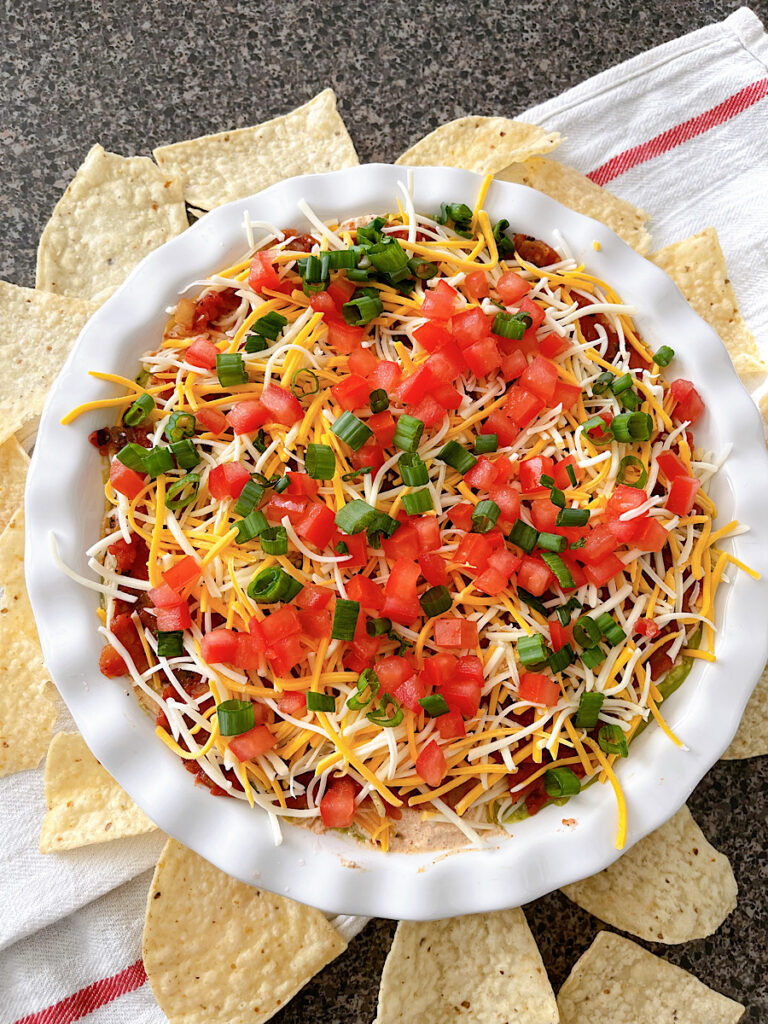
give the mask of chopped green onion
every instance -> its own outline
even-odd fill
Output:
[[[432,694],[419,699],[418,703],[430,717],[435,718],[448,713],[450,709],[447,702],[443,696],[439,694]]]
[[[560,489],[552,486],[550,493],[550,499],[552,503],[562,510],[565,506],[565,493]]]
[[[284,526],[278,525],[261,530],[258,534],[261,547],[265,554],[272,555],[285,555],[288,550],[288,539],[287,532]]]
[[[625,412],[613,418],[610,429],[615,439],[621,443],[630,443],[634,441],[646,441],[650,439],[653,428],[653,419],[650,414],[641,412]]]
[[[216,707],[219,726],[219,731],[222,736],[230,736],[239,735],[255,727],[255,709],[252,702],[235,699],[231,699],[223,702]]]
[[[605,660],[606,656],[605,652],[599,647],[592,647],[583,651],[581,657],[584,664],[591,669],[596,668],[601,662]]]
[[[473,447],[475,454],[484,454],[496,452],[498,449],[498,434],[478,434],[475,438]]]
[[[526,323],[521,314],[515,314],[504,311],[496,314],[493,321],[492,332],[495,334],[508,339],[517,340],[521,340],[527,328]]]
[[[532,552],[537,542],[539,534],[535,528],[518,519],[514,524],[508,538],[511,543],[521,548],[528,553]]]
[[[373,669],[367,667],[359,676],[356,682],[356,693],[348,698],[346,703],[349,708],[353,710],[359,710],[370,705],[376,696],[380,688],[380,683],[378,677]],[[367,689],[369,696],[366,698],[363,697]]]
[[[540,483],[545,487],[551,488],[554,487],[554,478],[547,474],[543,474],[540,478]]]
[[[364,268],[358,267],[347,270],[346,275],[349,280],[353,282],[364,282],[370,280],[374,273],[373,268],[369,266]]]
[[[422,609],[426,617],[430,618],[440,615],[451,608],[453,603],[451,596],[447,588],[443,585],[438,585],[430,588],[423,593],[419,599]]]
[[[590,518],[590,512],[588,509],[570,508],[562,508],[557,512],[556,523],[556,527],[578,527],[586,525]]]
[[[493,236],[498,248],[500,257],[510,256],[514,254],[514,246],[513,241],[505,234],[509,226],[509,221],[505,219],[501,219],[493,226]]]
[[[610,389],[615,396],[627,390],[631,389],[633,383],[633,379],[630,373],[627,372],[613,381],[610,386]]]
[[[566,472],[570,483],[572,487],[577,487],[577,480],[574,467],[571,463],[566,463]]]
[[[343,474],[341,477],[342,481],[350,481],[372,472],[373,468],[372,466],[365,466],[358,469],[356,469]]]
[[[302,589],[302,585],[292,577],[279,566],[272,566],[263,570],[253,577],[247,588],[247,595],[258,604],[267,604],[282,601],[290,601]],[[261,534],[262,546],[265,536]]]
[[[388,409],[390,403],[388,393],[383,389],[376,389],[369,394],[369,403],[372,413],[379,413]]]
[[[170,471],[174,468],[174,461],[171,453],[169,449],[164,447],[155,447],[145,452],[144,461],[144,472],[148,473],[153,479],[160,475]]]
[[[369,246],[381,240],[382,235],[381,230],[386,224],[386,218],[379,216],[366,225],[359,226],[356,230],[356,236],[358,244]]]
[[[553,673],[561,672],[572,664],[576,657],[570,644],[566,643],[562,648],[555,652],[550,653],[548,657],[549,667]]]
[[[408,262],[409,268],[419,281],[429,280],[438,274],[440,268],[435,264],[430,262],[420,257],[411,257]]]
[[[445,212],[446,217],[462,228],[468,228],[471,223],[473,214],[469,206],[463,203],[450,203],[441,205],[441,213]]]
[[[266,350],[269,346],[267,339],[260,335],[255,333],[250,333],[246,336],[244,348],[246,353],[254,353]]]
[[[579,618],[574,625],[573,634],[575,640],[581,647],[588,648],[595,647],[599,642],[601,638],[601,630],[594,620],[589,615],[584,615]]]
[[[359,251],[356,247],[343,250],[336,250],[328,253],[329,266],[331,270],[346,270],[353,269],[356,265]]]
[[[323,252],[298,259],[296,265],[303,281],[303,291],[308,295],[324,290],[329,282],[330,274],[330,261],[328,252]]]
[[[471,516],[472,524],[472,531],[478,533],[488,533],[495,525],[499,517],[501,511],[499,506],[495,501],[488,499],[480,501],[473,511]]]
[[[606,371],[601,373],[593,383],[592,386],[592,391],[595,396],[599,396],[604,394],[608,391],[615,379],[614,374],[609,371]]]
[[[348,641],[353,641],[360,609],[360,602],[338,598],[335,607],[331,633],[332,639]]]
[[[408,515],[414,515],[429,511],[435,508],[432,495],[428,488],[424,488],[413,492],[402,495],[402,504],[405,510]]]
[[[393,439],[393,446],[405,452],[413,452],[417,450],[424,430],[424,421],[404,413],[398,418]]]
[[[612,617],[609,613],[605,612],[600,615],[596,618],[595,623],[611,647],[616,647],[626,638],[627,634]]]
[[[421,486],[429,483],[429,475],[425,464],[417,452],[405,452],[400,457],[398,461],[398,468],[401,476],[404,482],[407,486]]]
[[[409,257],[396,238],[387,236],[367,250],[367,255],[372,265],[381,273],[386,274],[395,282],[410,274]]]
[[[653,357],[654,364],[665,368],[671,362],[675,355],[674,351],[671,347],[664,345],[657,350]]]
[[[523,602],[543,616],[546,617],[548,613],[544,604],[536,597],[523,588],[518,586],[517,591],[517,595]]]
[[[317,374],[312,370],[305,368],[301,368],[294,373],[291,379],[291,392],[298,398],[302,398],[309,395],[318,393],[319,389],[319,382]]]
[[[574,724],[577,728],[588,729],[592,729],[596,726],[598,719],[604,700],[604,694],[596,692],[586,692],[581,694],[578,708],[574,720]]]
[[[584,547],[586,543],[586,537],[580,537],[575,541],[569,544],[569,549],[574,550],[579,549]]]
[[[583,432],[593,444],[597,446],[610,444],[612,439],[611,430],[601,416],[595,415],[584,422],[582,426]],[[593,431],[599,431],[601,435],[600,437],[593,436]]]
[[[239,353],[219,353],[216,357],[216,372],[220,385],[225,388],[246,383],[250,380],[243,363],[243,356]]]
[[[526,666],[536,665],[546,660],[547,656],[547,651],[541,633],[523,637],[517,642],[517,652],[520,663]]]
[[[200,483],[200,476],[196,473],[187,473],[185,476],[173,482],[167,489],[165,503],[168,508],[174,511],[185,507],[195,501],[198,495]]]
[[[264,486],[252,479],[246,483],[237,500],[234,507],[234,511],[237,515],[246,516],[261,502],[265,492]]]
[[[377,516],[377,510],[362,499],[354,499],[341,507],[335,514],[335,525],[346,534],[357,534],[368,528]]]
[[[290,478],[286,475],[277,478],[273,485],[275,493],[279,494],[286,490],[290,485]]]
[[[200,461],[200,457],[196,447],[188,437],[171,443],[169,447],[179,467],[185,469],[191,469],[198,465]]]
[[[568,567],[559,554],[554,552],[544,551],[541,557],[556,577],[561,587],[568,588],[572,588],[575,584],[571,573]]]
[[[180,657],[184,653],[183,640],[183,630],[173,630],[171,631],[157,631],[157,652],[158,656],[167,658]]]
[[[626,736],[620,726],[612,724],[601,726],[598,735],[598,742],[601,749],[608,754],[613,754],[623,757],[628,757],[628,746]]]
[[[573,610],[580,610],[582,606],[575,597],[571,597],[565,604],[555,609],[556,614],[561,625],[565,627],[569,624]]]
[[[307,691],[306,696],[306,706],[309,711],[330,712],[336,711],[336,701],[333,695],[321,693],[313,691]]]
[[[256,437],[253,439],[252,443],[255,449],[261,453],[266,452],[267,444],[264,430],[263,427],[258,430]]]
[[[385,513],[376,511],[374,519],[367,525],[367,537],[368,543],[375,547],[380,547],[381,536],[392,537],[400,526],[400,522]]]
[[[196,419],[193,414],[185,412],[176,411],[172,413],[164,428],[164,436],[170,442],[176,442],[186,438],[191,438],[195,433],[197,429]]]
[[[373,433],[371,429],[351,412],[345,411],[331,426],[332,432],[356,452],[372,437]]]
[[[560,535],[545,532],[539,534],[537,544],[541,549],[554,552],[561,552],[565,548],[567,543],[566,538]]]
[[[392,621],[388,618],[375,618],[373,619],[368,619],[366,623],[366,631],[370,637],[374,637],[382,635],[389,632],[392,627]]]
[[[638,410],[641,404],[641,399],[634,390],[629,390],[623,392],[617,396],[622,407],[630,411],[634,411]]]
[[[581,782],[574,772],[567,766],[560,766],[547,770],[544,775],[546,794],[555,798],[562,798],[578,794],[581,789]]]
[[[436,457],[463,475],[464,475],[477,464],[477,458],[455,441],[449,440],[442,448]]]
[[[309,443],[306,448],[305,455],[305,465],[306,471],[311,478],[319,480],[331,480],[336,473],[336,457],[334,451],[329,445],[323,444]]]
[[[288,323],[287,319],[276,311],[271,311],[251,324],[250,331],[257,335],[260,335],[273,341],[276,341],[282,331]]]
[[[128,427],[135,427],[141,424],[148,418],[155,407],[155,401],[152,395],[145,393],[138,397],[126,412],[123,417],[123,424]]]
[[[267,520],[263,512],[253,508],[245,517],[236,524],[238,532],[235,539],[237,544],[243,544],[263,534],[269,529],[282,530],[286,539],[285,554],[287,551],[287,534],[284,527],[280,527],[270,528]]]
[[[400,725],[403,720],[404,713],[395,697],[389,693],[385,693],[381,696],[379,707],[374,711],[369,712],[365,715],[370,722],[383,728],[394,728]],[[394,709],[391,715],[389,713],[390,709]]]
[[[643,489],[648,479],[648,473],[643,463],[638,457],[631,455],[627,455],[620,460],[617,475],[617,484]],[[633,480],[627,479],[628,470],[638,471]]]
[[[124,446],[116,455],[117,459],[123,464],[129,468],[142,475],[147,473],[145,466],[145,460],[148,450],[142,446],[132,442]]]
[[[351,326],[365,326],[380,315],[383,311],[383,303],[379,297],[363,295],[343,304],[342,309],[342,314],[346,323]]]

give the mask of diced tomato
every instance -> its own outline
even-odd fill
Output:
[[[261,666],[261,661],[264,649],[260,641],[251,635],[244,633],[237,633],[237,648],[235,656],[232,663],[235,667],[245,670],[258,670]]]
[[[276,745],[277,739],[266,725],[256,725],[253,729],[233,738],[227,745],[232,754],[241,762],[251,760],[265,753]]]
[[[290,426],[304,418],[304,410],[299,401],[292,393],[277,385],[269,384],[263,390],[260,400],[263,406],[267,409],[270,421],[276,421],[285,425]]]
[[[296,597],[295,602],[299,608],[318,610],[326,608],[335,592],[330,588],[315,584],[305,584],[303,588]]]
[[[157,608],[156,624],[159,631],[165,632],[189,629],[192,624],[188,603],[184,602],[171,607],[161,608]]]
[[[446,345],[454,344],[453,337],[445,328],[435,323],[429,322],[419,326],[413,331],[413,335],[418,344],[427,351],[434,352]]]
[[[112,488],[132,501],[144,489],[146,478],[122,463],[119,459],[115,458],[111,461],[109,478]]]
[[[438,787],[444,779],[447,769],[445,757],[440,747],[435,740],[431,740],[420,752],[415,763],[416,772],[431,787]]]
[[[402,524],[392,537],[382,539],[382,546],[386,557],[390,562],[402,558],[416,559],[419,554],[419,539],[414,525],[406,522]]]
[[[357,287],[353,282],[349,281],[345,276],[338,275],[327,288],[327,293],[333,300],[339,312],[342,306],[351,299]]]
[[[624,521],[620,517],[624,514],[644,504],[648,496],[644,490],[626,485],[619,485],[609,499],[606,506],[605,515],[606,521],[617,539],[622,543],[628,543],[641,532],[643,525],[637,517]]]
[[[374,371],[369,374],[368,378],[371,386],[371,390],[381,389],[392,395],[400,381],[402,376],[402,371],[400,365],[390,360],[380,360]]]
[[[442,555],[436,552],[428,552],[418,556],[418,562],[421,570],[421,574],[430,586],[446,585],[449,580],[446,562]]]
[[[351,642],[343,657],[343,664],[346,669],[359,673],[372,666],[374,658],[378,651],[381,644],[381,637],[356,636],[355,640]]]
[[[547,358],[554,358],[566,351],[569,346],[569,342],[554,333],[552,333],[542,338],[539,344],[539,350],[541,355]]]
[[[518,379],[525,370],[528,364],[525,356],[521,350],[515,350],[511,354],[503,356],[501,362],[501,372],[503,379],[507,382]]]
[[[367,467],[371,467],[372,472],[376,473],[378,469],[382,466],[385,460],[385,455],[381,445],[374,441],[370,441],[365,444],[356,452],[352,451],[348,453],[348,460],[353,468],[360,469]]]
[[[329,543],[336,533],[335,519],[333,511],[324,503],[316,502],[310,502],[303,516],[296,524],[296,533],[305,540],[319,548],[323,548]]]
[[[271,254],[267,251],[257,253],[252,260],[249,272],[249,287],[258,293],[265,288],[279,291],[281,282],[274,267]]]
[[[316,312],[320,312],[334,317],[338,317],[339,308],[331,295],[326,291],[321,291],[312,295],[310,299],[310,306]]]
[[[343,562],[339,563],[341,567],[347,569],[357,567],[365,567],[368,562],[368,554],[367,539],[365,531],[354,535],[347,535],[339,532],[335,544],[337,552],[339,543],[345,543],[348,554]]]
[[[328,343],[331,348],[340,353],[349,354],[359,347],[365,335],[364,328],[346,324],[343,320],[329,319],[325,319],[328,330]]]
[[[524,279],[518,274],[512,271],[507,271],[501,275],[496,285],[496,290],[504,305],[515,305],[532,287],[533,282],[528,281]]]
[[[245,486],[250,481],[250,474],[247,468],[240,462],[218,464],[209,472],[208,485],[211,496],[218,500],[223,500],[227,498],[237,499]]]
[[[555,384],[554,394],[550,404],[553,407],[559,404],[565,410],[572,409],[579,399],[581,394],[581,389],[577,386],[569,384],[559,379]]]
[[[478,631],[476,622],[455,617],[453,618],[437,618],[434,623],[434,638],[436,646],[443,647],[465,649],[478,647]]]
[[[324,637],[330,637],[332,622],[330,612],[326,610],[309,609],[300,611],[299,614],[303,636],[318,639]]]
[[[269,646],[266,653],[271,667],[278,675],[285,676],[298,664],[305,658],[306,652],[295,634],[280,640]]]
[[[486,535],[474,533],[468,533],[460,542],[454,554],[454,558],[457,563],[470,565],[478,569],[485,569],[493,549],[491,544]]]
[[[480,429],[480,433],[485,434],[496,434],[498,438],[499,447],[504,447],[512,444],[516,439],[520,432],[519,427],[511,421],[507,415],[499,410],[495,410],[486,419]]]
[[[201,335],[193,339],[192,343],[187,349],[185,353],[185,361],[192,365],[211,370],[215,369],[218,352],[217,346],[205,336]]]
[[[431,396],[427,395],[418,402],[414,404],[410,404],[406,406],[406,412],[413,417],[422,421],[427,428],[433,427],[444,419],[447,410]]]
[[[543,497],[532,501],[530,507],[530,514],[534,527],[541,532],[561,532],[556,526],[556,520],[559,509],[551,501],[549,497]]]
[[[414,373],[404,379],[397,389],[396,394],[398,401],[404,404],[415,404],[423,399],[438,383],[437,379],[425,364]]]
[[[289,484],[282,493],[297,496],[301,496],[311,498],[316,498],[319,490],[319,482],[305,473],[291,471],[287,473]]]
[[[210,664],[226,662],[233,663],[237,653],[237,634],[232,629],[218,628],[204,635],[201,641],[201,651],[203,659]]]
[[[481,694],[481,684],[470,678],[457,676],[445,682],[440,688],[440,692],[445,699],[451,709],[458,710],[466,718],[471,718],[477,716]]]
[[[367,425],[373,432],[377,442],[383,447],[390,447],[392,443],[396,426],[395,420],[392,414],[388,409],[370,416],[367,421]]]
[[[531,317],[532,323],[529,330],[535,332],[544,320],[545,314],[544,309],[533,301],[527,295],[516,303],[520,312],[526,313]]]
[[[520,385],[549,405],[552,401],[556,382],[558,378],[558,373],[556,365],[548,359],[538,355],[527,367],[520,379]]]
[[[446,382],[440,382],[433,390],[429,398],[434,399],[443,409],[450,410],[454,410],[460,407],[462,400],[462,394],[455,388]]]
[[[399,704],[418,714],[423,710],[418,702],[421,699],[427,694],[427,686],[424,681],[422,672],[417,675],[412,674],[396,686],[392,692]]]
[[[465,474],[464,481],[468,486],[478,490],[488,491],[495,482],[496,478],[496,470],[492,461],[484,455],[481,455],[474,466]]]
[[[454,655],[446,653],[438,653],[433,655],[425,661],[424,667],[424,671],[428,680],[433,686],[440,687],[455,676],[458,664],[458,660]]]
[[[635,625],[635,632],[642,636],[652,639],[658,636],[660,632],[660,628],[653,619],[644,618],[638,620]]]
[[[532,703],[550,706],[556,705],[560,698],[560,688],[554,680],[541,673],[521,673],[518,688],[518,694],[521,700],[528,701]]]
[[[583,476],[583,471],[577,464],[574,455],[570,455],[555,464],[552,475],[557,488],[564,490],[572,489],[574,485],[572,484],[569,476],[567,466],[571,467],[578,485]]]
[[[518,572],[518,584],[534,596],[541,596],[552,584],[555,578],[546,564],[539,558],[526,555],[522,560]]]
[[[415,517],[409,517],[410,523],[415,528],[419,543],[419,553],[435,551],[441,547],[442,543],[437,519],[434,516],[426,515]]]
[[[263,511],[270,522],[280,523],[283,517],[287,515],[292,525],[296,526],[304,516],[308,503],[308,499],[304,497],[292,496],[285,494],[279,494],[272,497],[264,507]]]
[[[267,616],[260,622],[254,616],[249,623],[249,629],[253,634],[252,624],[258,627],[260,633],[264,639],[267,648],[290,636],[301,633],[301,624],[298,611],[292,605],[286,605]]]
[[[297,691],[285,691],[281,697],[277,701],[280,711],[284,714],[295,717],[306,711],[306,697],[305,693]]]
[[[320,802],[320,810],[322,821],[326,828],[348,828],[353,824],[356,808],[356,788],[352,780],[347,777],[332,779]]]
[[[494,480],[498,484],[502,484],[506,483],[517,473],[518,469],[517,464],[512,462],[510,458],[502,455],[496,458],[493,463],[496,475]]]
[[[405,658],[397,655],[391,655],[381,660],[376,663],[375,670],[381,684],[381,690],[392,693],[402,683],[413,675],[413,670]]]
[[[488,567],[494,569],[502,574],[508,582],[520,566],[522,560],[521,556],[510,550],[505,547],[501,547],[490,554],[488,558]]]
[[[541,476],[554,476],[554,462],[551,458],[543,456],[535,456],[523,460],[519,465],[519,480],[524,493],[531,493],[543,489],[541,482]]]
[[[186,603],[186,599],[173,589],[166,584],[162,584],[160,587],[152,588],[148,593],[149,598],[154,607],[161,609],[171,608]]]
[[[469,531],[472,527],[472,520],[471,518],[474,508],[472,504],[466,502],[462,502],[455,505],[447,512],[447,516],[455,527],[459,529]]]
[[[360,347],[354,350],[349,356],[348,366],[350,373],[359,375],[367,378],[376,368],[379,362],[374,352],[370,349]]]
[[[642,517],[645,521],[643,528],[640,534],[631,541],[631,546],[642,551],[651,551],[656,552],[661,551],[669,539],[669,535],[667,531],[658,520],[652,517]]]
[[[132,569],[138,556],[141,542],[139,538],[132,533],[130,541],[126,541],[123,537],[119,537],[116,541],[109,545],[108,549],[109,553],[115,557],[116,563],[116,571],[119,573],[125,573]]]
[[[349,411],[367,406],[371,390],[368,381],[364,378],[355,374],[350,374],[339,382],[331,387],[331,394],[342,408]]]
[[[680,456],[670,451],[666,451],[659,454],[656,459],[659,468],[665,475],[667,479],[671,481],[680,476],[688,476],[688,468]]]
[[[346,582],[346,588],[349,599],[359,602],[362,607],[377,612],[382,609],[385,597],[383,587],[362,574],[353,577]]]
[[[466,735],[466,731],[463,718],[457,710],[450,710],[449,712],[438,717],[437,724],[438,733],[442,739],[450,739],[462,737]]]
[[[492,323],[488,316],[478,307],[470,307],[451,316],[450,325],[451,332],[461,348],[464,349],[490,336]]]
[[[478,378],[486,376],[497,370],[501,364],[502,356],[493,338],[488,337],[465,348],[463,354],[470,371]]]
[[[466,275],[464,282],[464,288],[471,298],[476,299],[480,299],[489,296],[490,290],[487,273],[482,271],[474,271]]]
[[[582,561],[592,564],[599,563],[617,550],[619,542],[609,525],[602,524],[592,528],[582,549],[578,549],[576,553],[578,558]]]
[[[494,596],[500,593],[508,586],[509,582],[508,578],[501,572],[497,569],[489,566],[478,575],[474,581],[474,589],[490,596]]]
[[[424,364],[436,379],[445,383],[453,381],[465,370],[466,366],[464,354],[454,342],[449,340],[430,356]]]
[[[507,484],[501,485],[496,484],[490,487],[489,496],[490,500],[494,501],[500,508],[500,520],[507,523],[512,523],[518,518],[520,510],[520,491],[516,486]]]
[[[200,405],[195,411],[195,418],[198,426],[203,428],[203,430],[217,436],[224,432],[227,427],[227,419],[224,413],[219,409],[213,406]]]
[[[434,289],[426,290],[423,303],[420,311],[422,316],[432,320],[448,321],[455,310],[458,295],[455,289],[449,285],[444,279],[439,279]]]
[[[101,651],[99,659],[99,667],[101,674],[109,678],[115,678],[128,674],[128,669],[121,655],[110,645],[106,645]]]
[[[226,415],[225,420],[232,428],[235,434],[242,435],[256,430],[269,420],[269,412],[259,400],[245,400],[235,404]]]
[[[403,557],[397,559],[394,564],[389,577],[385,586],[385,601],[382,610],[383,617],[389,618],[393,621],[405,625],[410,625],[423,613],[417,597],[416,584],[421,571],[418,564],[410,558]]]
[[[459,658],[456,667],[456,671],[459,678],[473,682],[478,686],[482,688],[485,680],[482,662],[478,656],[474,655],[464,655]]]
[[[691,381],[679,379],[672,382],[670,386],[670,391],[675,401],[675,405],[673,409],[673,416],[678,422],[689,421],[692,425],[696,422],[705,410],[705,405],[698,392]]]
[[[586,576],[589,581],[599,587],[603,586],[624,569],[624,565],[613,553],[601,561],[584,567],[584,571]]]
[[[509,392],[504,408],[504,413],[522,429],[531,423],[544,407],[544,402],[536,395],[519,385],[513,385]]]
[[[666,504],[667,510],[676,515],[687,516],[691,511],[694,505],[696,496],[702,483],[697,477],[677,476],[672,480]]]
[[[163,579],[168,586],[177,591],[180,591],[191,583],[198,579],[201,574],[201,569],[199,564],[192,555],[187,555],[169,569],[162,573]]]
[[[553,651],[555,652],[561,649],[567,644],[573,644],[572,625],[563,626],[557,618],[550,619],[548,623],[550,632],[550,644]]]

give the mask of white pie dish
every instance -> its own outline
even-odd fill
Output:
[[[134,377],[140,355],[155,344],[165,322],[165,310],[194,281],[229,263],[244,250],[243,216],[302,227],[297,201],[304,198],[321,217],[346,217],[391,209],[408,169],[386,165],[368,165],[328,174],[291,179],[209,213],[193,227],[148,256],[86,325],[52,390],[43,414],[26,490],[26,579],[47,665],[92,752],[157,825],[231,875],[333,913],[417,919],[429,919],[520,905],[560,886],[595,873],[615,860],[616,804],[609,786],[591,786],[562,809],[552,805],[479,851],[384,854],[344,836],[284,825],[282,846],[274,846],[266,815],[238,801],[212,798],[154,735],[154,726],[123,681],[103,678],[97,668],[102,639],[96,630],[98,596],[56,570],[47,538],[53,532],[65,563],[89,577],[84,551],[98,538],[102,519],[101,462],[87,435],[104,422],[104,411],[87,414],[68,427],[60,425],[61,416],[80,403],[116,394],[114,387],[86,375],[90,368]],[[666,720],[690,749],[680,751],[654,726],[632,743],[632,756],[617,769],[630,811],[627,848],[670,817],[732,740],[744,707],[768,657],[768,582],[768,462],[760,419],[716,334],[693,313],[669,278],[604,227],[523,186],[494,181],[484,204],[492,221],[506,216],[514,227],[558,246],[557,230],[577,257],[638,309],[637,326],[653,349],[668,343],[677,353],[670,375],[693,378],[709,409],[697,428],[697,442],[718,452],[732,443],[734,450],[712,486],[722,524],[736,517],[752,529],[733,543],[736,555],[764,575],[759,583],[740,573],[719,595],[717,663],[696,662],[685,685],[664,704]],[[413,169],[415,207],[429,212],[447,200],[474,203],[481,178],[451,167]]]

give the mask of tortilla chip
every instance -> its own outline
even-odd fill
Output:
[[[752,334],[741,317],[734,292],[729,279],[724,256],[715,228],[709,227],[692,237],[670,245],[652,254],[649,258],[672,278],[696,313],[704,319],[718,334],[725,345],[739,376],[765,373],[768,369],[759,352]]]
[[[768,754],[768,668],[763,673],[747,705],[737,733],[722,759],[727,760],[749,758]]]
[[[54,692],[45,667],[24,579],[24,526],[23,511],[19,508],[0,537],[0,777],[37,767],[46,751],[57,716]]]
[[[449,1024],[454,1021],[500,1024],[513,1020],[517,1024],[552,1024],[558,1020],[555,999],[540,954],[521,909],[423,922],[400,922],[384,967],[380,986],[376,1024],[424,1024],[430,1022]]]
[[[187,203],[206,212],[224,203],[256,193],[279,181],[298,175],[336,170],[360,164],[355,149],[336,107],[336,96],[332,89],[326,89],[302,106],[289,113],[255,126],[206,136],[160,147],[153,151],[160,169],[181,181]]]
[[[150,887],[143,937],[143,960],[155,997],[172,1024],[261,1024],[279,1011],[311,978],[346,948],[346,942],[320,911],[234,880],[171,838],[163,849]]]
[[[135,804],[94,757],[79,733],[56,733],[49,747],[45,770],[45,794],[48,811],[43,823],[39,850],[45,854],[109,841],[123,837],[143,834],[155,830],[156,826]]]
[[[5,529],[13,515],[23,502],[27,471],[30,460],[16,438],[12,437],[0,445],[0,480],[2,484],[0,488],[0,533]]]
[[[644,227],[650,215],[599,186],[575,169],[553,160],[540,157],[532,157],[524,162],[512,164],[495,175],[500,180],[522,184],[538,190],[577,212],[598,220],[612,230],[628,244],[642,254],[649,252],[652,238]]]
[[[47,393],[73,344],[88,319],[98,307],[90,302],[17,286],[0,280],[0,331],[7,359],[5,372],[0,380],[0,444],[24,425],[38,417],[43,407]]]
[[[670,1024],[735,1024],[743,1017],[744,1007],[712,990],[683,969],[667,963],[630,940],[602,930],[575,965],[559,992],[557,1001],[561,1024]]]
[[[439,166],[453,166],[480,173],[496,173],[516,162],[525,160],[530,156],[551,151],[560,144],[561,138],[558,132],[549,132],[538,126],[501,117],[474,116],[461,118],[442,125],[417,142],[396,160],[396,164]]]
[[[165,174],[147,157],[123,157],[106,151],[99,145],[94,145],[56,206],[39,242],[37,261],[36,287],[47,291],[84,298],[100,303],[125,280],[129,273],[147,254],[186,229],[188,223],[180,184]]]
[[[562,892],[585,910],[611,926],[646,940],[675,944],[705,937],[713,933],[736,906],[737,884],[728,859],[711,846],[692,817],[687,807],[683,806],[673,818],[634,846],[609,868],[585,880],[563,887]]]

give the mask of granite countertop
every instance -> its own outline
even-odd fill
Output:
[[[463,114],[514,114],[648,48],[726,16],[740,5],[732,0],[693,0],[681,5],[662,0],[587,0],[579,5],[530,0],[516,5],[492,0],[418,5],[402,0],[375,6],[349,0],[326,4],[237,3],[232,0],[199,0],[195,5],[149,0],[19,0],[4,5],[0,89],[0,221],[3,226],[0,277],[22,285],[33,286],[36,244],[50,211],[94,141],[122,154],[149,154],[154,145],[224,129],[250,125],[295,107],[326,86],[332,86],[362,161],[389,161],[429,129]],[[740,889],[738,907],[714,936],[680,946],[644,945],[747,1006],[744,1024],[765,1024],[768,1018],[768,916],[765,825],[768,759],[717,763],[692,795],[689,805],[707,837],[731,859]],[[374,1017],[379,978],[395,924],[377,919],[273,1021],[277,1024],[368,1024]],[[601,925],[557,892],[525,908],[556,991]],[[768,23],[768,0],[752,0],[752,10]]]

